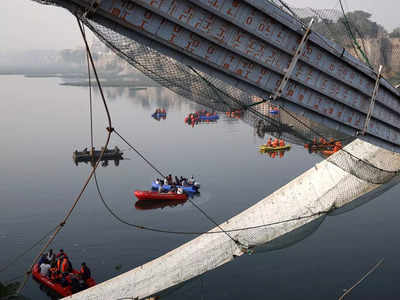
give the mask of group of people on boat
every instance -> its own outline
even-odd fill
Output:
[[[275,138],[273,141],[271,137],[269,137],[267,141],[266,146],[269,147],[275,148],[282,147],[286,146],[286,144],[284,140],[283,139],[279,139]]]
[[[340,150],[343,146],[341,141],[337,141],[336,142],[334,138],[329,139],[329,141],[324,138],[320,137],[319,140],[316,138],[313,139],[312,143],[305,144],[304,147],[311,153],[315,153],[319,152],[325,156],[329,156],[336,152]]]
[[[153,114],[152,113],[152,117],[158,121],[162,120],[161,119],[165,120],[166,118],[166,110],[163,108],[157,108]]]
[[[216,122],[219,117],[217,113],[215,112],[209,112],[205,110],[202,110],[197,112],[191,113],[184,119],[185,123],[192,126],[199,124],[201,122],[205,122],[207,123],[212,122]]]
[[[154,114],[166,114],[166,110],[163,108],[158,108],[156,109]]]
[[[183,194],[184,190],[183,191],[183,187],[187,186],[191,186],[197,190],[199,186],[192,175],[189,179],[182,176],[181,175],[179,179],[176,175],[174,180],[173,176],[170,174],[163,179],[164,180],[157,178],[155,182],[159,187],[158,188],[159,193],[166,192],[163,187],[163,185],[167,185],[171,186],[171,189],[167,192],[172,193]]]
[[[87,266],[85,262],[82,262],[79,272],[72,272],[73,270],[72,264],[68,256],[63,249],[59,249],[59,253],[55,254],[51,248],[49,251],[42,256],[38,263],[40,275],[47,278],[52,282],[61,284],[61,286],[65,287],[70,286],[73,293],[80,291],[87,288],[86,281],[87,279],[91,278],[91,271]]]
[[[233,110],[235,111],[230,111],[226,112],[226,116],[231,118],[240,119],[242,114],[242,111],[240,110]]]
[[[285,154],[285,152],[290,150],[290,145],[287,145],[283,139],[279,139],[275,138],[273,141],[271,137],[269,137],[266,144],[260,147],[260,151],[263,153],[267,153],[271,158],[275,158],[280,157],[278,158],[283,158]]]

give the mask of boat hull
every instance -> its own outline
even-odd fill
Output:
[[[186,194],[168,193],[162,193],[151,191],[144,191],[136,190],[134,193],[136,197],[140,200],[163,200],[167,201],[176,200],[180,200],[184,201],[188,199],[188,197]]]
[[[265,152],[280,151],[290,150],[291,149],[291,145],[287,145],[283,146],[274,147],[263,145],[262,144],[259,148],[260,150]]]
[[[55,283],[53,282],[48,278],[40,274],[40,270],[38,264],[35,264],[32,270],[32,277],[39,282],[44,285],[51,290],[61,296],[66,297],[72,295],[73,293],[71,289],[71,286],[69,284],[67,287],[63,287],[60,283]],[[93,278],[88,278],[86,282],[87,287],[91,287],[95,285],[96,285],[96,283]],[[74,274],[78,274],[80,273],[76,270],[72,270],[71,274],[72,273]]]

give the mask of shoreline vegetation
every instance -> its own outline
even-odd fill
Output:
[[[87,74],[79,73],[41,72],[22,71],[18,70],[13,72],[7,71],[0,71],[0,75],[6,76],[8,75],[23,76],[29,78],[59,78],[63,80],[58,84],[65,86],[85,87],[89,86],[89,82],[87,78]],[[123,87],[132,88],[136,90],[143,90],[152,87],[161,87],[158,83],[146,78],[137,78],[133,75],[106,74],[101,80],[103,87]],[[96,88],[96,82],[92,79],[92,86]]]

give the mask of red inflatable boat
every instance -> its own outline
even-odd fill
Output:
[[[136,190],[134,193],[136,197],[140,200],[187,200],[188,196],[185,194],[169,193],[171,192],[166,193],[162,193],[150,191],[142,191]]]
[[[59,295],[66,297],[72,295],[71,285],[64,287],[59,283],[54,282],[47,277],[43,276],[40,274],[40,270],[38,264],[35,264],[32,270],[32,275],[34,279],[35,279]],[[93,278],[88,278],[86,282],[87,287],[91,287],[95,285],[96,285],[96,283]],[[80,273],[76,270],[72,270],[73,275],[74,274],[78,274]]]

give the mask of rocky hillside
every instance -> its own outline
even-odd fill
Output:
[[[370,62],[374,66],[384,65],[384,76],[394,82],[400,80],[400,38],[392,38],[385,36],[380,38],[370,38],[362,40],[358,39],[358,43],[363,46]],[[354,49],[350,46],[346,46],[349,52],[356,56]]]

